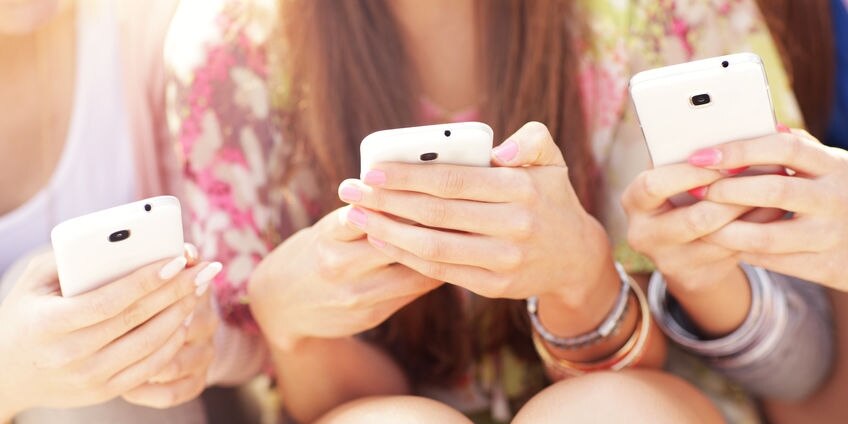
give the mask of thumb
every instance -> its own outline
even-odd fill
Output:
[[[504,167],[539,166],[565,166],[563,155],[554,141],[548,129],[544,124],[537,122],[528,122],[499,146],[492,150],[492,160],[495,165]]]
[[[57,268],[55,258],[52,251],[48,251],[27,257],[22,272],[17,272],[18,276],[14,281],[13,291],[23,291],[29,293],[47,294],[60,292],[58,280]],[[16,273],[13,268],[10,273]]]

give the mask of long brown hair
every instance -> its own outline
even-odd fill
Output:
[[[420,97],[398,24],[386,0],[286,0],[282,9],[283,18],[286,80],[293,82],[287,89],[290,105],[286,121],[301,158],[306,158],[317,166],[319,180],[326,189],[325,209],[337,206],[333,187],[344,178],[357,175],[359,144],[364,135],[377,130],[415,125],[416,100]],[[573,0],[476,0],[477,41],[488,97],[481,109],[483,120],[491,125],[500,140],[529,120],[545,122],[566,155],[572,182],[586,209],[594,212],[595,163],[592,156],[576,78],[578,57],[575,47],[578,36],[585,39]],[[473,357],[507,345],[521,357],[533,358],[522,301],[484,300],[486,313],[466,318],[457,291],[445,285],[399,312],[373,333],[374,341],[391,351],[415,382],[450,384],[465,371]]]
[[[835,88],[835,51],[831,17],[830,0],[758,0],[760,8],[781,52],[785,66],[790,74],[793,88],[810,132],[820,138],[824,137],[833,104]]]

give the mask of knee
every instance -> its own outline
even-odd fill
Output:
[[[695,388],[677,377],[657,371],[639,370],[630,370],[621,372],[601,372],[562,381],[547,388],[530,400],[516,417],[515,423],[533,423],[562,422],[565,418],[570,422],[687,423],[723,423],[721,414],[709,400]]]
[[[456,410],[437,401],[421,397],[409,396],[389,396],[385,397],[375,397],[360,399],[341,405],[320,419],[318,424],[361,424],[398,423],[423,423],[467,424],[471,423],[467,418]]]

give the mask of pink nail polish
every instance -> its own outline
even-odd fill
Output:
[[[729,176],[735,176],[740,174],[746,171],[749,168],[746,166],[742,167],[733,169],[725,170],[724,173]]]
[[[387,178],[385,172],[378,170],[371,170],[366,173],[364,180],[365,183],[372,186],[379,186],[385,184]]]
[[[511,140],[507,140],[493,150],[494,156],[500,161],[504,163],[508,163],[516,158],[519,150],[518,145],[515,141]]]
[[[367,215],[361,210],[357,208],[351,208],[347,215],[347,219],[358,228],[364,229],[367,223]]]
[[[783,124],[779,124],[781,123],[777,124],[776,128],[779,133],[790,133],[791,131],[789,127]]]
[[[712,148],[710,149],[705,149],[698,151],[688,158],[691,165],[702,167],[707,166],[711,166],[716,165],[720,163],[722,159],[722,152],[717,149]]]
[[[385,248],[387,244],[383,241],[377,238],[370,235],[368,237],[369,242],[373,245],[378,248]]]
[[[708,191],[708,187],[706,186],[702,186],[688,191],[689,194],[698,199],[701,200],[705,199]]]
[[[363,193],[358,188],[351,186],[344,186],[340,191],[340,197],[342,201],[349,202],[358,202],[362,200]]]

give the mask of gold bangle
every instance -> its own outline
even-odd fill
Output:
[[[609,370],[617,371],[632,366],[642,359],[646,349],[647,341],[650,331],[651,316],[647,300],[642,290],[633,279],[629,277],[628,284],[639,305],[640,316],[634,332],[620,349],[608,356],[597,361],[585,362],[576,362],[554,357],[539,334],[533,330],[532,338],[536,350],[545,365],[553,372],[563,377],[573,377],[596,371]]]

